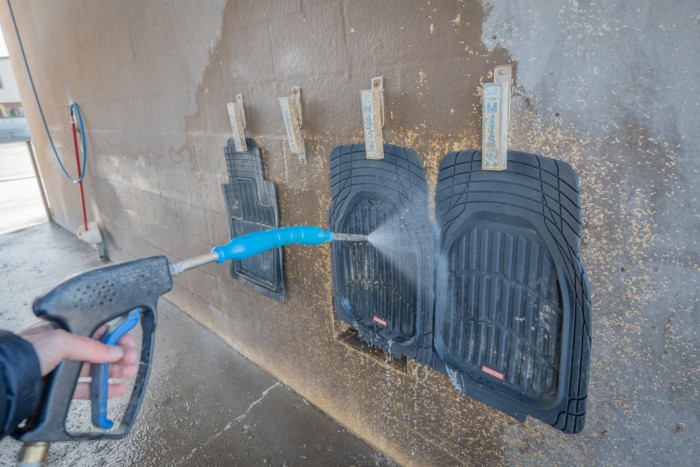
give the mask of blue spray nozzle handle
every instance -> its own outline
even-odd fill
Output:
[[[242,260],[272,248],[295,244],[308,245],[316,245],[333,241],[334,233],[316,226],[296,226],[294,227],[286,227],[257,232],[235,238],[225,245],[215,247],[211,250],[218,255],[217,264],[230,260]]]
[[[111,429],[114,423],[108,419],[107,405],[108,401],[109,377],[109,370],[110,364],[93,364],[91,367],[91,386],[90,390],[92,407],[92,421],[95,426],[102,429]],[[108,345],[116,345],[120,339],[137,325],[140,319],[141,310],[137,308],[129,313],[112,326],[101,336],[100,341]]]

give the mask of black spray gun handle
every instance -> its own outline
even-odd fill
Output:
[[[257,232],[232,239],[228,244],[213,248],[213,252],[172,264],[163,256],[145,258],[95,269],[68,279],[42,297],[36,299],[32,308],[38,317],[51,321],[68,331],[85,336],[92,336],[101,325],[120,317],[126,317],[103,335],[102,340],[109,343],[116,343],[122,335],[134,326],[140,317],[143,336],[139,369],[130,401],[118,429],[108,432],[68,433],[65,423],[73,393],[80,373],[81,362],[64,361],[49,376],[44,388],[39,410],[25,425],[12,435],[25,443],[99,439],[119,439],[129,433],[138,412],[144,394],[150,368],[156,319],[156,306],[158,298],[172,289],[172,276],[187,270],[213,262],[222,263],[229,260],[242,260],[272,248],[295,244],[315,245],[335,240],[350,241],[368,241],[365,235],[336,233],[311,226],[295,226]],[[109,365],[93,365],[91,391],[93,424],[100,429],[113,426],[107,415],[107,394]]]
[[[142,337],[140,364],[133,391],[120,425],[117,429],[107,432],[68,433],[65,424],[73,394],[80,374],[81,362],[64,361],[48,376],[44,386],[39,409],[13,436],[23,442],[46,442],[93,439],[119,439],[129,433],[136,418],[144,395],[152,358],[156,320],[156,306],[159,297],[172,289],[172,280],[168,260],[161,255],[102,267],[71,277],[43,296],[36,299],[33,305],[34,313],[40,318],[51,321],[67,331],[77,334],[90,337],[105,323],[140,309]],[[98,394],[96,381],[92,389],[93,411],[97,405],[97,396],[104,398],[107,394]]]

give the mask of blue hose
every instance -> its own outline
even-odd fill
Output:
[[[85,131],[81,112],[79,107],[77,103],[72,102],[70,108],[71,117],[75,113],[78,119],[78,123],[80,130],[82,150],[83,154],[82,167],[79,178],[75,180],[70,177],[64,169],[64,172],[69,179],[70,179],[72,183],[79,183],[83,180],[86,170],[87,159],[86,158],[87,149],[86,148],[86,142]],[[61,165],[62,169],[63,167],[62,163]],[[60,158],[59,161],[60,164]]]
[[[286,227],[253,233],[235,238],[225,245],[215,247],[211,250],[218,255],[217,264],[230,260],[241,260],[253,256],[269,249],[293,244],[316,245],[332,241],[334,237],[333,232],[325,230],[319,227],[303,226]]]
[[[28,63],[26,55],[10,0],[7,0],[7,2],[18,41],[29,79],[45,130],[55,157],[64,174],[72,183],[77,184],[82,182],[86,171],[85,167],[86,163],[86,148],[85,135],[82,118],[77,104],[71,103],[71,113],[72,115],[74,107],[78,116],[82,140],[83,158],[82,170],[77,179],[73,179],[64,166],[59,156],[50,132],[48,126],[38,95],[30,69]]]

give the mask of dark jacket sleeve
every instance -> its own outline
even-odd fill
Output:
[[[38,357],[33,348],[27,341],[9,332],[0,330],[0,439],[14,431],[17,426],[32,413],[39,403],[41,392],[41,375]]]

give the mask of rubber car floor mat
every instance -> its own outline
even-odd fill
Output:
[[[405,148],[384,144],[384,159],[367,161],[364,145],[340,145],[332,150],[330,161],[330,184],[332,200],[329,215],[329,227],[335,232],[367,235],[378,229],[377,247],[368,242],[331,242],[331,253],[334,308],[340,319],[354,327],[362,339],[380,348],[397,358],[405,355],[420,361],[425,361],[432,345],[433,269],[433,255],[434,243],[428,220],[427,197],[427,184],[422,163],[415,152]]]
[[[577,176],[569,165],[560,161],[521,152],[508,152],[508,169],[501,172],[481,171],[481,151],[449,153],[441,163],[436,192],[436,219],[440,229],[437,263],[433,366],[449,375],[457,391],[488,404],[522,421],[528,415],[539,419],[566,433],[582,431],[585,421],[591,338],[591,307],[588,282],[580,260],[581,214]]]
[[[232,238],[263,230],[279,227],[279,216],[275,184],[265,180],[261,153],[253,139],[246,139],[248,152],[236,152],[233,139],[229,139],[225,151],[224,149],[230,182],[222,186],[229,222],[230,231]],[[281,247],[264,252],[247,259],[239,261],[232,261],[231,272],[232,276],[261,294],[280,301],[284,301],[283,260]]]

